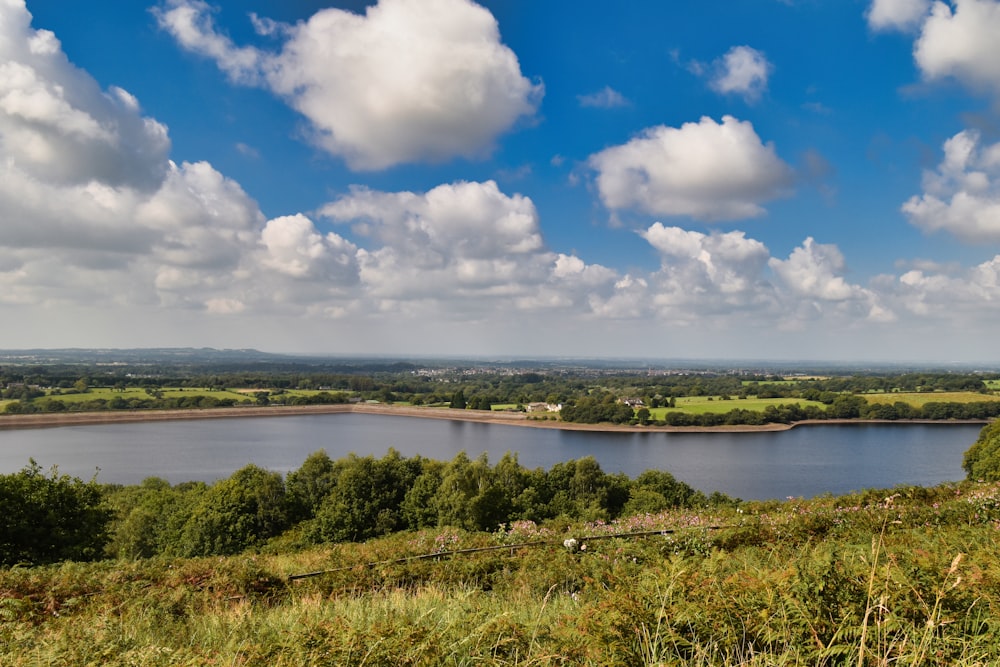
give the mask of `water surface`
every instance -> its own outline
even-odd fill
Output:
[[[188,480],[215,481],[250,463],[283,473],[298,468],[310,453],[323,448],[334,459],[350,454],[383,456],[391,446],[404,455],[448,460],[464,450],[471,458],[485,452],[494,463],[507,451],[516,452],[523,466],[547,468],[567,460],[593,455],[606,472],[623,472],[633,477],[648,469],[662,469],[706,492],[717,490],[746,499],[803,497],[904,484],[930,485],[963,478],[962,455],[975,440],[982,426],[965,424],[865,424],[805,426],[778,432],[638,433],[566,431],[482,423],[362,414],[317,415],[150,422],[0,431],[0,473],[17,472],[32,458],[46,468],[57,464],[60,472],[89,479],[98,471],[97,481],[132,485],[154,475],[175,483]]]

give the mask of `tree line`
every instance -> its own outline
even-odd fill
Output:
[[[661,426],[696,426],[761,425],[771,423],[789,424],[807,420],[855,419],[894,420],[985,420],[1000,417],[1000,401],[982,401],[966,403],[952,402],[928,402],[921,406],[914,406],[901,401],[893,403],[870,403],[861,395],[845,394],[835,396],[826,406],[791,404],[768,405],[762,410],[749,410],[737,407],[725,413],[696,414],[679,411],[667,411],[661,420],[651,420],[649,410],[643,407],[636,411],[609,395],[602,397],[587,397],[563,406],[560,417],[563,421],[583,423],[646,424]]]
[[[372,364],[319,366],[268,364],[250,369],[223,369],[216,365],[84,366],[60,364],[0,367],[0,398],[9,400],[3,411],[13,413],[106,410],[167,409],[226,407],[238,403],[237,399],[212,396],[210,392],[230,387],[259,390],[244,402],[263,404],[337,403],[352,399],[416,405],[449,405],[466,409],[489,410],[496,405],[524,406],[539,402],[564,405],[564,420],[588,423],[650,423],[650,415],[613,404],[624,398],[641,399],[646,409],[670,406],[675,399],[688,396],[716,396],[733,399],[750,398],[789,399],[789,403],[769,412],[749,412],[735,407],[728,416],[671,414],[662,422],[668,425],[748,424],[796,421],[802,419],[850,418],[843,413],[855,413],[862,418],[893,419],[942,419],[983,418],[982,408],[941,403],[916,409],[903,404],[856,406],[842,399],[874,393],[966,391],[989,393],[986,381],[997,375],[950,372],[863,374],[785,380],[778,376],[738,372],[708,371],[668,374],[630,370],[562,369],[515,370],[510,369],[417,367],[411,364]],[[81,393],[94,386],[145,389],[147,395],[62,401],[58,393]],[[204,389],[204,393],[185,397],[163,397],[162,390],[169,387]],[[827,408],[794,407],[796,400],[822,401]],[[295,396],[284,392],[294,389],[318,391],[316,396]]]
[[[299,468],[284,476],[250,464],[214,484],[191,482],[172,485],[161,478],[148,478],[138,485],[102,485],[60,475],[56,470],[46,475],[33,461],[22,472],[0,476],[0,565],[108,558],[140,558],[161,555],[186,557],[230,554],[262,548],[275,539],[298,545],[365,540],[399,531],[448,526],[473,531],[494,531],[511,521],[610,520],[619,516],[737,502],[718,492],[707,496],[664,471],[650,470],[633,479],[624,474],[606,474],[592,456],[560,463],[547,470],[524,468],[510,452],[494,465],[484,455],[473,459],[462,453],[446,463],[421,457],[408,458],[391,449],[383,458],[353,456],[333,461],[323,450],[310,455]]]

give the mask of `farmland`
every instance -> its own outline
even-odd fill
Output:
[[[866,401],[875,404],[891,404],[902,402],[914,407],[922,407],[931,402],[973,403],[996,400],[998,396],[973,392],[897,392],[893,393],[876,393],[863,395]]]
[[[820,408],[825,407],[821,402],[802,399],[772,398],[762,399],[753,397],[745,399],[735,399],[727,400],[718,396],[712,397],[697,396],[675,398],[676,407],[662,407],[649,409],[651,418],[657,420],[663,420],[667,412],[674,411],[679,411],[691,414],[725,414],[735,409],[762,412],[769,406],[788,405],[794,404],[804,407],[810,405]]]

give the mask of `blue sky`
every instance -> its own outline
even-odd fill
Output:
[[[434,0],[364,2],[66,2],[0,0],[0,317],[7,323],[0,347],[244,346],[290,353],[535,355],[997,362],[995,335],[1000,317],[1000,12],[996,0],[787,0],[619,3]]]

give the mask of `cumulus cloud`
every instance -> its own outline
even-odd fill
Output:
[[[127,218],[138,202],[160,188],[170,170],[166,156],[170,145],[165,126],[140,114],[138,100],[117,86],[103,92],[94,80],[67,60],[54,33],[31,28],[31,17],[23,2],[10,1],[0,5],[0,162],[0,210],[3,214],[2,246],[9,249],[62,248],[104,254],[103,263],[114,263],[113,254],[149,249],[156,235],[132,224]],[[89,255],[88,264],[101,263]]]
[[[911,223],[929,232],[944,230],[969,243],[1000,241],[1000,142],[990,145],[982,145],[979,133],[973,130],[964,130],[947,140],[944,145],[944,158],[936,170],[925,171],[923,178],[924,194],[910,198],[901,208]]]
[[[599,91],[590,94],[577,96],[578,102],[583,107],[608,108],[626,107],[631,103],[619,92],[608,86],[606,86]]]
[[[353,170],[377,170],[403,163],[479,157],[489,152],[498,136],[511,128],[520,118],[533,116],[544,89],[523,76],[515,53],[502,43],[496,20],[488,10],[468,0],[382,0],[361,15],[337,9],[322,9],[307,21],[278,30],[272,22],[268,32],[286,37],[279,54],[250,47],[239,47],[215,29],[208,5],[198,0],[173,0],[155,12],[159,22],[183,48],[212,59],[234,82],[262,85],[283,98],[312,123],[314,142],[330,153],[342,157]]]
[[[357,279],[357,247],[333,232],[323,235],[319,233],[310,219],[301,214],[285,216],[269,220],[261,233],[261,244],[266,251],[262,263],[278,272],[295,278],[316,277],[332,281],[336,284],[354,284]]]
[[[724,313],[728,314],[753,308],[765,308],[773,296],[771,287],[763,274],[770,253],[763,243],[746,237],[743,232],[735,232],[706,234],[677,227],[669,227],[657,222],[640,234],[661,256],[661,268],[648,278],[652,303],[661,316],[668,316],[675,320],[694,320],[707,315]]]
[[[1000,31],[1000,3],[995,0],[954,0],[953,7],[939,0],[933,4],[930,15],[923,24],[921,33],[914,46],[914,57],[925,78],[931,80],[952,77],[974,88],[1000,94],[1000,41],[996,38]]]
[[[842,309],[875,321],[892,321],[894,314],[882,304],[876,294],[869,289],[849,283],[844,277],[846,263],[842,254],[836,246],[816,243],[810,236],[784,260],[770,258],[768,264],[783,286],[790,294],[807,300],[806,304],[818,312],[822,310],[824,303],[838,306]]]
[[[895,279],[885,280],[883,288],[887,294],[892,294],[909,312],[922,317],[967,322],[996,316],[995,309],[983,305],[1000,303],[1000,254],[969,269],[942,267],[936,270],[931,268],[909,270]]]
[[[304,284],[322,282],[328,296],[331,287],[344,288],[357,283],[356,248],[335,234],[322,235],[306,229],[302,216],[266,221],[255,201],[235,182],[204,161],[176,164],[167,158],[170,144],[165,125],[142,115],[138,99],[114,85],[103,92],[91,76],[70,63],[53,33],[31,28],[31,17],[22,1],[0,2],[0,225],[0,285],[17,294],[17,301],[41,306],[79,302],[120,306],[159,305],[231,314],[314,295]]]
[[[715,73],[709,84],[712,89],[722,94],[736,94],[751,102],[756,101],[767,89],[769,75],[773,67],[762,52],[748,46],[737,46],[732,48],[720,59],[715,64],[714,69]]]
[[[400,192],[389,193],[357,188],[350,194],[323,207],[319,215],[338,222],[367,224],[376,247],[359,251],[362,281],[375,297],[392,299],[447,297],[454,294],[484,295],[521,292],[529,285],[544,279],[547,266],[556,258],[543,248],[535,206],[529,198],[518,195],[510,197],[501,192],[494,181],[484,183],[468,182],[441,185],[425,193]]]
[[[608,293],[619,276],[612,269],[585,262],[577,256],[552,252],[545,247],[539,227],[538,214],[530,198],[502,193],[494,181],[446,183],[424,193],[404,192],[386,193],[360,188],[322,208],[319,215],[341,224],[350,224],[369,238],[368,247],[358,250],[361,283],[366,295],[383,308],[414,310],[428,306],[446,310],[449,318],[473,319],[507,309],[572,308],[579,313],[585,311],[591,295]]]
[[[155,188],[164,176],[167,155],[170,146],[166,128],[155,120],[141,116],[135,98],[116,86],[103,92],[91,77],[68,62],[55,35],[48,31],[31,29],[31,17],[22,2],[7,2],[0,10],[0,149],[8,163],[23,173],[46,182],[67,185],[82,185],[95,180],[114,186],[126,186],[147,190]]]
[[[688,216],[703,220],[727,220],[756,217],[765,213],[760,203],[787,195],[792,179],[792,169],[776,155],[773,143],[763,144],[750,123],[725,115],[720,124],[705,116],[697,123],[687,123],[678,128],[659,126],[648,129],[628,143],[606,149],[589,157],[589,164],[597,173],[597,187],[604,205],[611,210],[634,209],[656,215]]]
[[[866,14],[867,20],[870,28],[877,31],[897,30],[906,32],[917,28],[927,15],[931,6],[931,0],[873,0]]]

